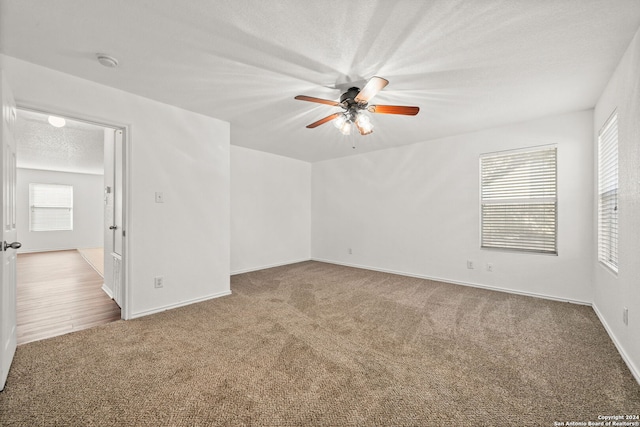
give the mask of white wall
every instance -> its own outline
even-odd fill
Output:
[[[322,260],[466,284],[471,284],[588,303],[592,300],[591,271],[593,235],[592,194],[592,111],[589,110],[386,150],[316,163],[312,167],[312,258]],[[483,153],[542,145],[558,144],[559,256],[479,249],[479,156]],[[494,272],[487,272],[484,267],[487,262],[493,263]],[[475,261],[476,269],[467,269],[466,260]]]
[[[597,153],[597,134],[612,112],[617,109],[618,118],[619,170],[619,272],[617,276],[613,274],[597,261],[597,246],[593,249],[594,306],[614,339],[621,353],[634,372],[636,378],[640,383],[640,30],[636,34],[610,81],[596,105],[594,117],[594,152]],[[629,307],[629,323],[626,327],[622,320],[623,307]],[[594,196],[593,212],[597,212],[597,197]]]
[[[230,137],[228,123],[29,63],[0,54],[0,66],[4,69],[19,106],[30,107],[110,124],[129,125],[129,156],[127,160],[130,168],[128,189],[129,215],[127,227],[128,287],[126,317],[133,317],[229,293],[230,237],[229,153]],[[164,276],[164,288],[154,289],[154,276]],[[164,193],[165,202],[160,204],[153,201],[156,190]]]
[[[311,164],[297,160],[232,145],[231,150],[231,270],[232,274],[301,261],[310,259],[311,197]]]
[[[103,243],[103,176],[98,175],[73,173],[17,168],[17,175],[17,239],[23,244],[19,252],[28,252],[101,247]],[[73,231],[29,231],[29,187],[30,183],[64,184],[73,186]]]

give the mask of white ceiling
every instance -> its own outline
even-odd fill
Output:
[[[22,168],[69,172],[77,173],[104,174],[104,128],[79,121],[67,119],[65,127],[57,128],[48,123],[48,115],[26,110],[18,110],[15,131],[15,138],[17,146],[17,167]]]
[[[231,122],[231,143],[309,161],[316,161],[447,136],[560,113],[592,108],[640,24],[640,1],[636,0],[375,0],[277,1],[237,0],[141,1],[121,0],[0,0],[0,51],[5,54]],[[374,134],[344,137],[330,124],[307,130],[304,126],[338,110],[334,107],[293,100],[298,93],[337,100],[344,81],[364,81],[375,74],[387,78],[391,84],[377,95],[373,103],[420,106],[418,117],[373,115]],[[94,60],[97,52],[113,55],[121,62],[118,69],[105,69]]]

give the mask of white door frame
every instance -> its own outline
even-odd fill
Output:
[[[118,123],[108,119],[87,116],[73,111],[61,111],[57,109],[41,107],[31,104],[27,104],[17,101],[17,109],[30,111],[48,115],[52,115],[99,126],[123,131],[123,141],[124,147],[122,159],[123,181],[123,192],[122,196],[123,204],[123,232],[125,233],[123,241],[122,267],[124,270],[122,288],[123,289],[121,311],[121,318],[126,320],[131,318],[130,310],[132,305],[131,300],[130,280],[131,262],[129,246],[131,231],[129,222],[131,206],[130,200],[131,176],[131,124]]]

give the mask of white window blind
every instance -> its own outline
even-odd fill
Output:
[[[481,247],[486,248],[494,248],[557,254],[556,238],[557,232],[557,151],[555,147],[547,147],[532,150],[481,155]]]
[[[618,128],[617,115],[615,112],[600,131],[598,141],[598,259],[616,273],[618,270]]]
[[[30,211],[30,231],[46,231],[69,230],[73,230],[73,187],[69,185],[29,183],[29,189]]]

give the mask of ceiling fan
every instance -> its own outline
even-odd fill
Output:
[[[419,107],[411,106],[373,105],[368,104],[373,97],[389,83],[386,79],[380,77],[374,76],[365,84],[361,91],[358,87],[352,87],[342,94],[340,98],[340,102],[318,98],[302,95],[295,96],[295,99],[305,101],[319,103],[339,107],[345,111],[335,113],[306,126],[308,128],[314,128],[335,119],[334,124],[344,135],[349,135],[353,124],[357,128],[361,135],[367,135],[373,133],[373,127],[368,116],[365,112],[380,114],[389,114],[408,115],[415,116],[419,111]]]

